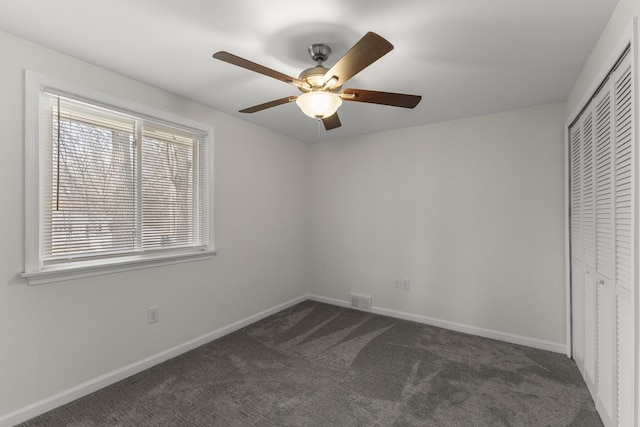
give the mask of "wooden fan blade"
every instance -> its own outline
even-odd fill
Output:
[[[344,100],[349,101],[361,102],[379,104],[398,107],[409,108],[413,108],[421,101],[421,96],[415,95],[364,90],[347,88],[340,94],[345,96],[341,96]]]
[[[278,99],[241,110],[238,112],[245,113],[254,113],[266,109],[291,102],[296,100],[297,96],[291,96],[279,99]]]
[[[338,61],[324,76],[325,83],[337,78],[337,82],[331,82],[331,86],[336,87],[341,85],[362,70],[367,67],[393,49],[393,45],[385,39],[377,34],[372,32],[368,32],[348,51],[341,57]]]
[[[325,130],[331,130],[337,128],[341,126],[341,123],[339,118],[337,112],[332,115],[326,118],[322,119],[323,125],[324,123]]]
[[[290,84],[300,87],[309,87],[308,84],[298,79],[272,69],[253,62],[224,51],[213,53],[213,58],[250,70],[284,82]]]

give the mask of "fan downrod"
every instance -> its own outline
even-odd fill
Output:
[[[321,66],[323,62],[327,60],[331,52],[331,49],[329,45],[322,43],[317,43],[309,46],[308,51],[312,59],[316,62],[318,66]]]

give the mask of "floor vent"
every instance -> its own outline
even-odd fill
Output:
[[[361,310],[367,311],[371,311],[372,303],[372,297],[370,296],[354,294],[352,292],[351,297],[351,307]]]

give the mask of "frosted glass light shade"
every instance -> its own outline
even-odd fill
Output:
[[[296,103],[307,116],[317,119],[321,119],[332,116],[342,104],[342,99],[336,94],[325,92],[308,92],[301,95],[296,99]]]

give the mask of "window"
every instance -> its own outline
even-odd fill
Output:
[[[26,164],[25,276],[30,285],[157,265],[210,258],[213,254],[212,235],[212,131],[204,125],[52,79],[36,73],[26,72],[25,126]]]

